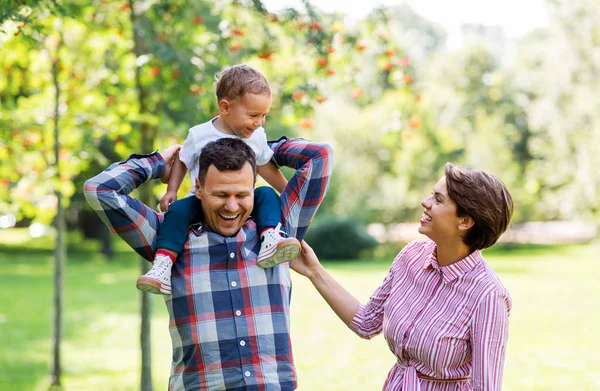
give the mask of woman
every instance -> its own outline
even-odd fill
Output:
[[[308,278],[340,318],[360,337],[369,339],[383,331],[390,349],[397,356],[397,362],[389,373],[382,389],[409,391],[500,390],[508,330],[508,317],[511,306],[510,296],[494,272],[482,257],[481,250],[493,245],[508,226],[513,212],[511,195],[499,179],[483,171],[457,167],[447,162],[444,176],[436,184],[431,195],[421,202],[424,210],[418,231],[429,239],[412,241],[398,254],[382,284],[375,292],[366,305],[362,305],[336,281],[320,264],[313,250],[304,242],[301,256],[292,262],[293,269]]]

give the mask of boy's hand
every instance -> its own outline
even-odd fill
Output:
[[[160,154],[165,162],[165,170],[163,174],[160,179],[162,183],[168,183],[173,163],[178,157],[179,152],[181,148],[181,145],[174,145],[167,148],[160,152]],[[162,206],[162,200],[161,203]]]
[[[167,193],[161,198],[160,203],[160,210],[165,213],[168,209],[169,205],[177,200],[177,192],[167,191]]]

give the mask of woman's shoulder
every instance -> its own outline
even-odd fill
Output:
[[[482,278],[479,279],[480,283],[484,285],[482,290],[484,291],[481,297],[492,296],[499,298],[506,302],[508,308],[512,307],[512,300],[508,291],[503,284],[500,278],[489,264],[482,258],[482,262],[478,265],[479,273]]]
[[[423,262],[427,256],[428,256],[434,251],[435,247],[435,243],[428,239],[418,239],[410,242],[401,250],[394,260],[394,264],[410,264],[418,262]]]

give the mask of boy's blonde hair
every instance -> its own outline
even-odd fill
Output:
[[[224,99],[234,101],[241,98],[248,93],[259,95],[271,95],[271,89],[268,81],[264,75],[255,69],[247,65],[233,65],[224,69],[216,75],[216,87],[217,103]]]

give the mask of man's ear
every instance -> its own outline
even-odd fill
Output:
[[[198,178],[196,178],[195,189],[195,194],[196,198],[200,199],[201,197],[202,192],[202,188],[200,182]]]
[[[466,231],[470,230],[474,225],[475,224],[473,219],[469,216],[461,216],[459,220],[459,230]]]
[[[223,100],[219,101],[219,110],[221,115],[227,115],[229,114],[231,109],[231,105],[229,101],[226,99],[221,99]]]

